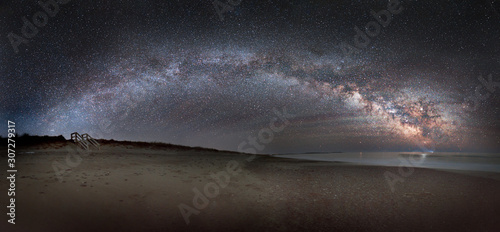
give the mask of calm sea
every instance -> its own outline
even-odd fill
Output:
[[[489,172],[496,172],[500,173],[500,153],[459,153],[437,152],[430,153],[414,152],[359,152],[355,153],[324,153],[302,154],[272,155],[276,157],[320,161],[343,162],[366,165],[387,166],[409,166],[427,168],[459,170],[484,171]]]

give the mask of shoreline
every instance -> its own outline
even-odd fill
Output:
[[[393,193],[383,173],[390,172],[400,175],[397,167],[379,167],[315,161],[304,161],[259,155],[249,163],[249,155],[210,151],[161,149],[157,150],[123,146],[108,146],[83,157],[81,163],[64,174],[62,183],[58,181],[51,166],[54,161],[63,162],[67,154],[65,147],[39,149],[30,154],[20,154],[17,158],[18,171],[16,193],[17,219],[14,228],[2,221],[0,228],[10,231],[128,231],[299,231],[307,230],[353,231],[442,231],[495,230],[500,227],[497,217],[500,213],[500,180],[430,169],[415,168],[413,172],[395,184]],[[231,174],[225,187],[219,186],[218,194],[212,198],[206,194],[204,187],[217,182],[210,174],[227,171],[228,163],[233,161],[238,164],[233,170],[242,169],[236,175]],[[194,188],[198,189],[210,202],[202,209],[194,207],[193,200],[196,195]],[[200,212],[190,215],[188,225],[179,208],[181,203]],[[0,188],[6,189],[6,183],[2,182]],[[0,204],[6,204],[4,196]]]

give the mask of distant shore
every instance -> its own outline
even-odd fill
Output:
[[[2,231],[344,231],[498,231],[500,227],[498,216],[500,212],[500,181],[481,177],[428,169],[415,168],[411,175],[401,176],[398,167],[357,166],[338,163],[307,161],[250,155],[192,148],[162,147],[112,142],[103,144],[100,150],[84,153],[79,150],[69,141],[42,144],[20,151],[17,158],[18,171],[17,175],[16,208],[18,212],[15,227],[5,222],[0,223]],[[402,179],[394,185],[392,192],[385,174],[389,172],[398,175]],[[71,166],[58,178],[54,170],[54,163]],[[7,205],[6,197],[1,197],[1,205]],[[2,181],[0,188],[7,189],[7,182]]]

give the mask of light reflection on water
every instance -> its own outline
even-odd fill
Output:
[[[386,166],[410,166],[426,168],[461,170],[486,171],[489,172],[500,172],[500,153],[463,153],[441,152],[358,152],[356,153],[352,152],[350,153],[324,153],[302,154],[274,155],[276,157],[310,160],[320,161],[343,162],[367,165]]]

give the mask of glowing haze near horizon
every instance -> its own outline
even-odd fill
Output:
[[[362,28],[373,19],[369,12],[387,9],[387,0],[369,4],[344,1],[335,3],[290,1],[270,2],[252,2],[243,0],[232,12],[225,13],[221,22],[211,3],[156,2],[138,3],[125,1],[119,4],[89,1],[85,4],[74,1],[60,7],[60,12],[27,44],[20,45],[20,54],[15,54],[6,36],[11,31],[18,33],[22,25],[21,17],[41,10],[35,3],[24,2],[19,9],[7,3],[3,5],[1,50],[1,119],[16,121],[20,133],[69,136],[74,131],[88,133],[94,137],[121,140],[151,141],[234,150],[250,136],[255,136],[275,118],[274,109],[292,114],[288,123],[261,152],[350,151],[500,151],[499,87],[492,93],[483,88],[481,92],[489,96],[476,103],[470,100],[480,82],[477,77],[492,75],[494,81],[499,81],[500,50],[499,3],[491,1],[432,3],[401,1],[404,10],[393,17],[390,25],[381,28],[381,33],[356,55],[345,56],[339,46],[342,41],[353,45],[354,27]]]

